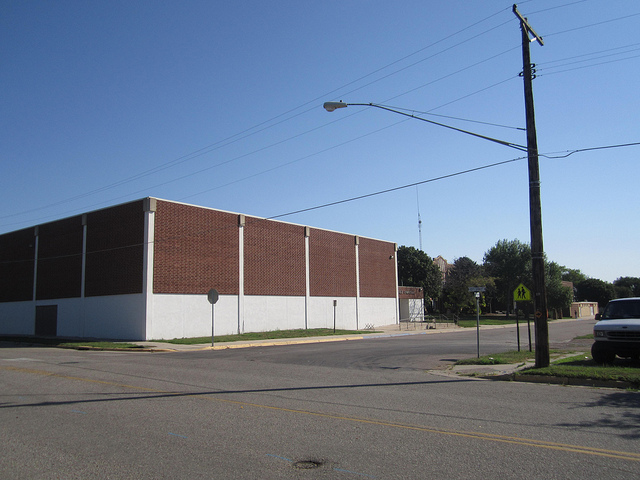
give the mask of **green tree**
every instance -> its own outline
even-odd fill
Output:
[[[616,297],[619,298],[626,297],[640,297],[640,278],[636,277],[621,277],[613,282],[613,284],[616,290]]]
[[[588,276],[583,273],[577,269],[570,269],[563,266],[564,270],[562,273],[562,280],[572,282],[575,286],[579,283],[583,281],[588,279]]]
[[[596,301],[601,308],[605,306],[611,298],[615,298],[615,290],[613,284],[597,279],[589,278],[577,284],[577,301]]]
[[[398,279],[401,285],[410,286],[422,287],[425,297],[435,299],[441,295],[442,289],[442,275],[438,266],[434,263],[432,258],[424,252],[414,247],[400,246],[397,253],[398,267]]]
[[[563,272],[566,271],[566,268],[554,262],[549,262],[545,264],[546,274],[545,284],[546,286],[548,308],[553,311],[554,318],[562,317],[562,311],[569,308],[573,300],[574,293],[572,289],[562,284],[563,278]]]
[[[505,306],[508,316],[513,296],[513,292],[520,282],[531,285],[531,250],[529,245],[521,242],[517,239],[512,241],[504,240],[498,241],[495,246],[485,253],[484,258],[484,268],[487,275],[494,278],[497,291],[497,299]]]
[[[453,265],[447,276],[447,279],[443,289],[444,302],[445,308],[457,314],[464,313],[471,313],[475,311],[475,296],[468,290],[470,286],[484,286],[485,284],[482,275],[482,267],[468,257],[460,257],[454,261]]]

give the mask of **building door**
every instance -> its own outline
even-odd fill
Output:
[[[35,331],[36,336],[57,336],[57,305],[47,305],[45,306],[36,306]]]

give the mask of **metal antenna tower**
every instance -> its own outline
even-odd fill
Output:
[[[422,239],[422,223],[420,213],[420,208],[418,191],[418,187],[416,186],[417,211],[418,219],[419,244],[419,247],[421,251],[423,250]]]

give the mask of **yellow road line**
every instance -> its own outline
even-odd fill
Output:
[[[164,395],[189,396],[225,403],[297,414],[372,425],[410,430],[443,435],[461,437],[547,449],[640,462],[640,453],[609,450],[585,446],[566,444],[517,437],[492,434],[481,432],[448,430],[433,427],[398,423],[386,421],[344,416],[326,413],[287,408],[219,398],[204,394],[173,392],[108,381],[96,380],[88,378],[64,375],[46,371],[10,366],[0,366],[0,370],[5,370],[36,375],[49,376],[69,380],[100,384]]]

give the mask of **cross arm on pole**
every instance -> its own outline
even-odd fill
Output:
[[[542,46],[544,45],[544,41],[533,29],[528,22],[527,19],[522,16],[518,10],[516,4],[514,4],[512,9],[514,14],[517,16],[528,33],[532,34],[535,40]]]

